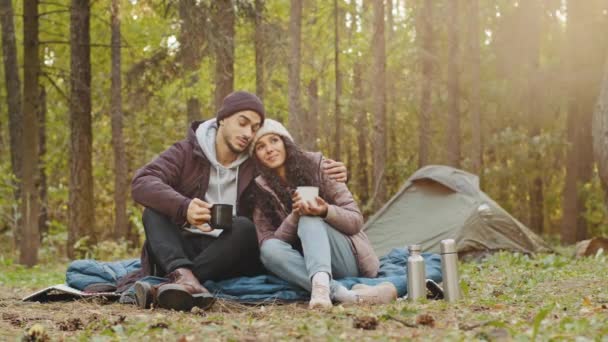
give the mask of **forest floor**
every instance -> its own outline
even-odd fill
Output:
[[[461,263],[460,268],[464,299],[455,305],[441,301],[426,301],[414,304],[406,301],[398,301],[390,305],[368,306],[335,306],[330,312],[309,311],[305,303],[284,305],[245,306],[219,300],[210,311],[181,313],[161,309],[139,310],[135,306],[104,302],[100,299],[57,303],[25,303],[19,299],[38,289],[64,281],[65,264],[46,264],[27,269],[13,263],[4,257],[0,258],[0,340],[61,340],[152,340],[175,341],[220,340],[242,341],[265,340],[401,340],[405,339],[442,340],[585,340],[608,341],[608,258],[604,255],[579,259],[573,259],[570,249],[557,254],[540,255],[532,258],[518,254],[498,253],[481,262]]]

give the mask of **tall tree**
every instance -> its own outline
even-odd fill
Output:
[[[602,56],[598,47],[602,33],[589,28],[589,22],[595,18],[600,9],[594,6],[595,2],[568,1],[567,9],[568,13],[566,30],[567,34],[567,68],[566,73],[569,99],[568,104],[567,134],[569,145],[566,167],[566,175],[563,198],[563,217],[561,231],[562,243],[572,243],[585,239],[587,235],[587,226],[583,214],[585,210],[585,199],[581,196],[580,187],[591,179],[593,162],[592,127],[593,108],[596,102],[597,92],[601,80]]]
[[[232,92],[234,88],[234,78],[235,26],[235,12],[232,0],[218,0],[213,2],[215,9],[215,23],[217,23],[218,34],[216,36],[214,49],[215,53],[215,104],[218,110],[225,96]]]
[[[434,50],[434,46],[433,42],[434,38],[432,21],[433,13],[433,4],[431,0],[422,0],[422,8],[416,19],[416,23],[417,37],[419,49],[419,57],[422,75],[420,84],[421,90],[419,117],[419,138],[418,161],[418,167],[424,166],[430,163],[431,132],[431,103],[433,67]]]
[[[12,1],[4,0],[0,2],[0,21],[2,32],[2,42],[3,60],[8,112],[9,116],[9,139],[11,159],[11,169],[17,181],[13,185],[15,199],[20,199],[21,195],[21,175],[22,161],[23,157],[21,153],[23,128],[22,123],[23,118],[22,111],[21,84],[20,80],[13,15]],[[16,247],[19,243],[20,230],[17,228],[21,225],[18,223],[13,225],[13,242]]]
[[[69,193],[69,214],[67,251],[70,258],[76,257],[74,249],[74,245],[77,240],[88,236],[93,239],[94,208],[93,187],[92,160],[91,85],[90,33],[90,5],[89,0],[72,0],[71,5],[70,40],[71,53],[70,106],[70,170]]]
[[[386,128],[387,142],[387,170],[386,177],[387,187],[393,187],[398,179],[398,168],[389,166],[398,161],[400,149],[397,148],[397,137],[399,129],[397,117],[396,91],[397,88],[398,72],[396,68],[392,69],[387,64],[386,83],[386,112],[387,124]],[[395,42],[395,27],[394,8],[400,4],[393,0],[385,0],[386,12],[386,39],[389,45],[388,50],[390,55],[392,51],[391,42]]]
[[[393,0],[385,0],[386,2],[386,18],[387,24],[386,22],[388,40],[391,41],[394,37],[395,31],[394,26],[394,5],[400,5],[394,3]]]
[[[179,57],[185,77],[186,87],[191,89],[195,87],[199,79],[197,72],[202,56],[204,37],[205,16],[200,4],[193,0],[179,0],[180,32],[178,37],[180,45]],[[187,118],[188,124],[193,121],[202,119],[200,99],[194,94],[190,94],[187,100]]]
[[[46,117],[47,109],[46,98],[47,98],[44,86],[40,86],[38,102],[38,107],[37,119],[39,124],[38,137],[38,156],[39,163],[38,172],[39,176],[38,183],[38,191],[40,204],[39,223],[39,230],[41,242],[42,242],[43,235],[48,233],[48,198],[46,168],[46,154],[47,150],[46,137],[46,124],[47,120]]]
[[[449,9],[446,13],[448,16],[448,47],[448,99],[447,140],[446,150],[447,154],[447,163],[451,166],[460,168],[461,150],[460,107],[459,62],[460,64],[459,41],[459,0],[452,0],[448,2],[449,4]]]
[[[472,171],[481,176],[482,158],[482,140],[481,117],[481,102],[480,79],[481,58],[480,47],[479,0],[469,0],[468,5],[468,16],[469,20],[468,37],[469,68],[470,82],[470,92],[468,101],[470,108],[471,131],[472,137],[471,145],[472,145],[471,151]]]
[[[305,147],[308,150],[317,150],[318,148],[317,144],[318,130],[319,105],[318,82],[317,77],[311,79],[309,83],[307,88],[309,104],[309,108],[307,116],[307,136],[309,136],[305,140],[307,144]]]
[[[374,195],[373,208],[377,209],[385,202],[387,195],[386,182],[385,178],[386,174],[386,156],[387,152],[386,121],[386,58],[385,37],[384,33],[385,29],[385,21],[384,0],[377,0],[373,2],[373,32],[371,48],[373,52],[373,57],[372,68],[373,72],[372,109],[374,120],[373,126],[374,128],[373,138],[374,158],[373,173]]]
[[[351,107],[350,111],[354,113],[354,120],[356,124],[356,141],[358,154],[356,159],[357,163],[353,167],[355,171],[353,177],[356,182],[356,192],[363,207],[367,206],[370,197],[369,192],[369,178],[368,173],[369,169],[368,160],[369,136],[368,121],[367,117],[368,113],[366,92],[364,88],[364,69],[360,58],[353,63],[352,70],[352,81],[353,85]],[[349,37],[355,37],[358,28],[363,29],[363,14],[358,10],[356,1],[351,1],[349,8],[352,20],[349,30]],[[364,0],[362,5],[365,9],[369,0]]]
[[[360,62],[355,62],[353,68],[353,96],[355,105],[357,130],[358,162],[356,169],[355,178],[357,182],[357,186],[360,202],[363,204],[367,204],[369,197],[369,182],[368,171],[369,167],[368,162],[368,138],[367,111],[364,98],[363,73],[363,68]]]
[[[110,93],[111,101],[111,111],[112,143],[114,154],[114,228],[114,239],[128,238],[127,198],[128,181],[127,176],[127,163],[123,133],[123,121],[122,100],[121,89],[122,91],[121,68],[121,31],[120,0],[112,0],[111,9],[111,89]]]
[[[540,0],[531,0],[523,3],[519,13],[524,16],[523,21],[529,36],[524,40],[526,45],[523,49],[525,52],[524,69],[527,76],[527,94],[524,100],[528,105],[524,110],[527,114],[529,125],[529,135],[532,140],[541,134],[541,108],[539,99],[540,95],[541,77],[540,53],[541,25],[542,21],[543,5]],[[538,233],[542,233],[544,229],[544,187],[542,175],[539,171],[532,175],[532,183],[529,189],[529,225],[531,229]],[[538,170],[540,167],[540,161],[542,157],[539,152],[533,149],[529,156]]]
[[[24,78],[23,127],[29,128],[23,130],[22,139],[22,152],[23,157],[22,172],[22,187],[21,206],[23,235],[20,244],[20,263],[30,266],[36,265],[38,258],[38,250],[40,242],[39,231],[39,201],[36,180],[38,172],[38,114],[39,92],[38,78],[39,70],[38,14],[38,0],[24,0],[23,26],[24,48]]]
[[[264,14],[264,0],[255,0],[254,7],[255,14],[254,23],[254,40],[255,56],[256,78],[256,93],[261,100],[264,101],[265,90],[264,59],[265,53],[264,38],[264,26],[263,22]]]
[[[302,0],[291,0],[290,13],[289,37],[288,78],[288,92],[289,102],[288,106],[289,112],[289,120],[288,125],[297,142],[303,143],[302,138],[302,126],[300,94],[300,77],[301,55],[301,33],[302,11]]]
[[[598,168],[598,172],[605,194],[605,205],[608,206],[608,59],[606,59],[603,76],[603,79],[600,92],[593,116],[592,132],[593,136],[593,147],[594,157],[597,162]]]
[[[337,160],[341,159],[342,126],[342,118],[340,105],[342,90],[342,76],[340,70],[340,35],[341,17],[339,4],[338,0],[334,0],[334,57],[335,87],[335,101],[334,105],[335,109],[334,115],[335,123],[335,138],[333,141],[334,148],[333,157]]]

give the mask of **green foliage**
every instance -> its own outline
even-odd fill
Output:
[[[482,178],[482,187],[489,196],[494,199],[509,212],[524,222],[529,218],[529,191],[535,178],[540,176],[544,185],[544,217],[547,218],[549,230],[543,232],[547,234],[554,232],[561,219],[561,192],[565,171],[558,166],[563,164],[565,144],[563,137],[553,132],[542,132],[539,136],[529,137],[525,130],[508,127],[489,139],[487,146],[488,153],[484,162],[484,168]]]
[[[6,163],[0,162],[0,234],[4,231],[12,232],[20,216],[18,204],[19,202],[15,200],[15,188],[16,180],[10,168],[10,163]]]
[[[554,308],[554,304],[552,304],[540,310],[538,314],[535,317],[533,323],[533,327],[532,340],[535,341],[541,325],[541,323]]]
[[[583,215],[588,225],[588,234],[591,236],[608,236],[608,209],[605,202],[606,196],[597,173],[596,169],[591,182],[583,184],[580,190],[582,197],[586,199],[585,206],[586,210]]]
[[[543,181],[545,235],[559,233],[565,172],[566,134],[569,95],[563,69],[566,62],[567,1],[546,1],[539,17],[527,17],[520,0],[480,1],[481,87],[482,138],[484,151],[481,176],[483,190],[525,224],[530,216],[529,191],[532,180],[539,175]],[[203,118],[214,117],[214,34],[208,34],[202,43],[204,54],[196,70],[183,70],[179,56],[180,21],[177,1],[120,0],[121,18],[124,130],[129,176],[173,143],[183,138],[186,131],[186,101],[193,96],[199,98]],[[434,52],[421,51],[417,26],[421,3],[414,1],[393,1],[393,27],[386,27],[388,148],[386,179],[390,195],[395,193],[410,174],[417,169],[422,53],[431,53],[433,58],[431,108],[431,163],[440,164],[445,162],[447,107],[446,80],[448,47],[445,2],[433,1]],[[65,253],[68,219],[69,147],[70,0],[58,0],[39,4],[42,67],[40,81],[47,91],[46,121],[47,153],[43,159],[48,180],[48,205],[51,229],[43,241],[41,257],[44,261]],[[129,254],[123,242],[113,242],[114,180],[109,91],[110,85],[110,0],[91,1],[92,82],[93,110],[93,159],[95,218],[90,240],[101,243],[94,249],[85,248],[86,236],[79,241],[81,255],[110,257]],[[375,151],[371,150],[373,126],[371,103],[372,18],[371,5],[360,1],[338,1],[343,21],[339,28],[340,43],[342,154],[352,176],[357,173],[359,147],[368,149],[368,166],[372,162]],[[307,88],[312,80],[318,83],[319,113],[319,150],[329,156],[333,151],[335,139],[334,7],[331,1],[304,1],[302,28],[301,100],[304,112],[311,110]],[[288,115],[288,82],[290,5],[289,1],[266,1],[263,14],[265,102],[268,116],[286,122]],[[235,46],[235,89],[255,91],[255,68],[253,0],[235,1],[237,16]],[[463,16],[460,39],[464,47],[461,64],[462,168],[470,171],[472,139],[471,115],[472,81],[470,69],[468,16]],[[0,152],[0,233],[9,240],[19,214],[13,196],[9,150],[1,145]],[[595,176],[590,182],[580,185],[590,235],[608,235],[608,213],[599,179]],[[528,49],[533,43],[527,20],[539,20],[540,30],[537,66],[542,90],[537,99],[530,99],[529,88],[531,80]],[[18,58],[22,64],[23,1],[13,1]],[[127,210],[131,227],[142,241],[141,208],[130,200]],[[354,97],[354,67],[357,62],[363,66],[363,97]],[[588,20],[599,33],[608,23],[605,10]],[[361,198],[362,190],[356,179],[348,183],[356,198]],[[7,125],[2,125],[1,140],[7,147],[9,134]],[[0,119],[4,124],[8,115],[6,106],[0,106]],[[357,136],[362,130],[366,136],[365,144],[358,146]],[[540,124],[541,132],[531,137],[532,124]],[[356,119],[360,111],[367,115],[367,122],[359,123]],[[370,203],[359,203],[366,215],[371,213]],[[209,33],[214,30],[213,20],[202,24]],[[606,46],[606,38],[597,39],[598,51]],[[214,1],[195,1],[209,9]],[[3,84],[0,93],[6,95]]]

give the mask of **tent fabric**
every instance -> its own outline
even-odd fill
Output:
[[[478,177],[465,171],[442,165],[430,165],[416,171],[405,183],[403,187],[367,222],[364,228],[377,253],[382,256],[393,248],[401,248],[414,243],[421,244],[423,252],[440,253],[440,241],[449,238],[456,240],[457,251],[461,254],[507,250],[525,253],[547,252],[552,251],[545,242],[528,228],[509,214],[480,189]]]

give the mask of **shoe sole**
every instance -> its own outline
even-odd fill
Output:
[[[151,292],[151,285],[147,283],[143,282],[135,282],[135,297],[137,306],[142,309],[146,309],[150,308],[153,300]]]
[[[158,291],[157,297],[158,305],[160,308],[176,310],[177,311],[190,311],[194,306],[194,300],[193,296],[179,285],[169,284],[160,287]]]
[[[194,306],[199,308],[203,310],[207,310],[208,309],[215,303],[216,299],[212,294],[208,293],[200,293],[192,295],[192,297],[194,302]]]

